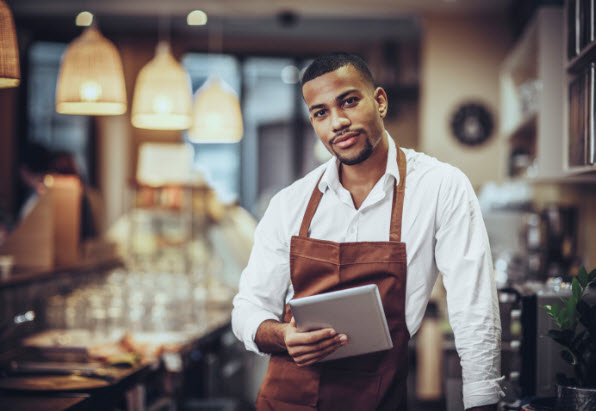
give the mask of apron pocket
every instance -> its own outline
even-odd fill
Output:
[[[380,392],[381,376],[376,373],[362,372],[334,369],[322,369],[319,396],[319,410],[326,410],[350,409],[355,410],[375,410],[380,400]]]
[[[383,363],[386,362],[389,354],[388,350],[384,350],[382,351],[355,356],[329,361],[321,364],[325,370],[332,370],[339,373],[344,372],[348,372],[367,373],[372,374],[378,371]]]
[[[313,367],[298,367],[288,355],[272,355],[269,364],[265,377],[260,390],[259,395],[266,402],[273,403],[268,400],[274,400],[286,403],[303,406],[316,407],[319,395],[319,373],[317,369]]]

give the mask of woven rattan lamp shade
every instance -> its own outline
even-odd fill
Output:
[[[191,124],[191,89],[189,76],[182,66],[173,58],[168,42],[160,42],[157,47],[155,57],[141,69],[136,81],[132,109],[132,124],[138,128],[161,130],[184,130],[189,128]]]
[[[193,142],[202,143],[235,143],[241,140],[243,133],[243,122],[240,105],[238,97],[232,88],[220,78],[211,78],[196,92],[193,110],[193,125],[189,133],[189,140]]]
[[[65,114],[96,115],[118,115],[126,112],[127,104],[125,84],[120,56],[114,44],[104,37],[95,26],[90,26],[84,30],[82,34],[69,45],[62,59],[56,93],[56,111]]]
[[[19,54],[15,27],[12,14],[6,3],[2,0],[0,0],[0,88],[15,87],[19,85],[20,79]]]

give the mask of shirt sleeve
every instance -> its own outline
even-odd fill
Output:
[[[239,291],[233,300],[232,323],[232,329],[237,338],[243,342],[248,350],[261,354],[254,341],[258,327],[263,321],[271,319],[280,321],[283,315],[286,297],[290,283],[289,254],[289,244],[284,239],[282,210],[279,194],[272,199],[268,208],[255,230],[254,243],[247,266],[242,272],[239,284]]]
[[[440,206],[436,221],[435,242],[435,257],[437,266],[443,277],[443,281],[447,294],[447,303],[450,324],[454,332],[456,348],[461,361],[463,381],[463,400],[465,409],[473,407],[497,403],[504,394],[500,388],[500,351],[501,331],[499,309],[493,273],[491,253],[488,238],[477,199],[469,180],[462,172],[455,168],[444,174],[439,193]]]

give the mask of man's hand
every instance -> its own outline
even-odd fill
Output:
[[[285,351],[291,356],[297,365],[302,366],[310,365],[320,360],[348,342],[348,337],[344,334],[337,334],[334,329],[328,328],[307,332],[298,332],[294,318],[293,317],[290,323],[280,323],[279,321],[267,320],[262,323],[257,330],[255,338],[255,342],[258,348],[263,352],[271,353]]]
[[[298,366],[305,366],[310,365],[320,360],[330,354],[343,345],[347,344],[348,339],[345,334],[337,334],[335,330],[328,328],[307,332],[298,332],[294,318],[288,323],[284,333],[284,340],[288,353],[293,359]]]

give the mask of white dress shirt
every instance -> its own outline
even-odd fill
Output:
[[[489,243],[478,202],[470,182],[460,170],[425,154],[403,148],[407,161],[407,176],[402,221],[402,239],[407,249],[406,324],[411,336],[419,329],[438,272],[442,273],[447,296],[448,313],[462,367],[464,406],[469,407],[496,403],[502,394],[499,385],[501,327]],[[238,293],[234,299],[232,318],[233,331],[249,350],[260,353],[254,341],[257,329],[264,320],[282,320],[285,304],[294,296],[290,278],[289,253],[291,236],[297,235],[311,194],[319,177],[324,173],[318,187],[324,193],[311,223],[310,237],[334,242],[389,241],[389,227],[394,186],[400,179],[396,157],[396,145],[387,134],[389,145],[386,172],[373,188],[359,209],[355,208],[350,194],[339,182],[338,161],[333,158],[274,196],[256,229],[254,243],[248,264],[241,276]]]

